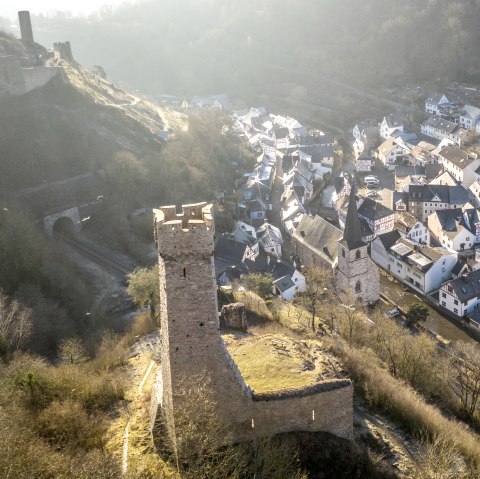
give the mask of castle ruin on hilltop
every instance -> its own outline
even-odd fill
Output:
[[[256,393],[249,388],[227,350],[220,336],[216,290],[213,261],[214,231],[211,205],[201,203],[183,206],[182,214],[177,214],[175,206],[167,206],[154,210],[155,240],[159,255],[161,330],[161,366],[158,371],[153,397],[153,422],[158,421],[165,425],[169,435],[175,439],[175,417],[182,407],[182,398],[179,393],[186,381],[208,376],[217,406],[219,420],[229,426],[236,440],[291,431],[325,431],[346,439],[353,439],[352,382],[347,379],[326,380],[307,387],[269,393]]]

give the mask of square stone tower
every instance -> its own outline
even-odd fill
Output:
[[[182,214],[176,214],[176,206],[166,206],[154,211],[155,239],[159,255],[161,329],[161,360],[163,389],[161,401],[167,426],[171,433],[174,429],[174,414],[177,407],[175,394],[181,387],[182,382],[189,378],[208,376],[212,386],[217,391],[223,391],[227,395],[228,385],[232,384],[233,376],[222,360],[224,353],[219,332],[219,324],[213,258],[214,230],[211,206],[204,203],[184,205]],[[232,396],[241,398],[241,389],[239,385]]]
[[[380,299],[380,281],[378,268],[373,262],[368,254],[368,246],[362,239],[362,232],[356,202],[356,189],[352,183],[343,237],[338,241],[338,262],[336,278],[337,287],[344,292],[350,291],[365,303],[374,303]]]

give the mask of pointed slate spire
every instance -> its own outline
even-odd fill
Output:
[[[362,239],[362,231],[356,203],[356,188],[352,178],[350,179],[351,189],[348,206],[343,237],[340,241],[345,244],[350,250],[365,245]]]

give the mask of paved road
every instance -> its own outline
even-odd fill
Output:
[[[385,295],[397,305],[403,309],[408,310],[410,304],[417,302],[421,302],[427,306],[429,310],[429,316],[425,324],[427,328],[445,338],[452,341],[458,341],[458,340],[470,342],[475,341],[468,333],[468,330],[448,319],[439,312],[428,305],[423,299],[412,292],[381,269],[381,292]]]
[[[389,171],[382,168],[376,168],[369,174],[376,175],[379,179],[380,183],[379,187],[375,190],[368,190],[360,181],[359,188],[359,194],[366,197],[369,191],[376,191],[378,195],[372,198],[378,202],[391,209],[393,209],[393,194],[395,187],[395,175],[393,171]]]

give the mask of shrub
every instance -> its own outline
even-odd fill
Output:
[[[68,399],[61,401],[55,400],[40,413],[35,423],[36,428],[40,435],[48,439],[49,441],[62,448],[70,447],[74,449],[81,448],[87,450],[94,448],[103,448],[105,443],[103,422],[98,417],[92,418],[86,411],[80,402],[72,399]]]

